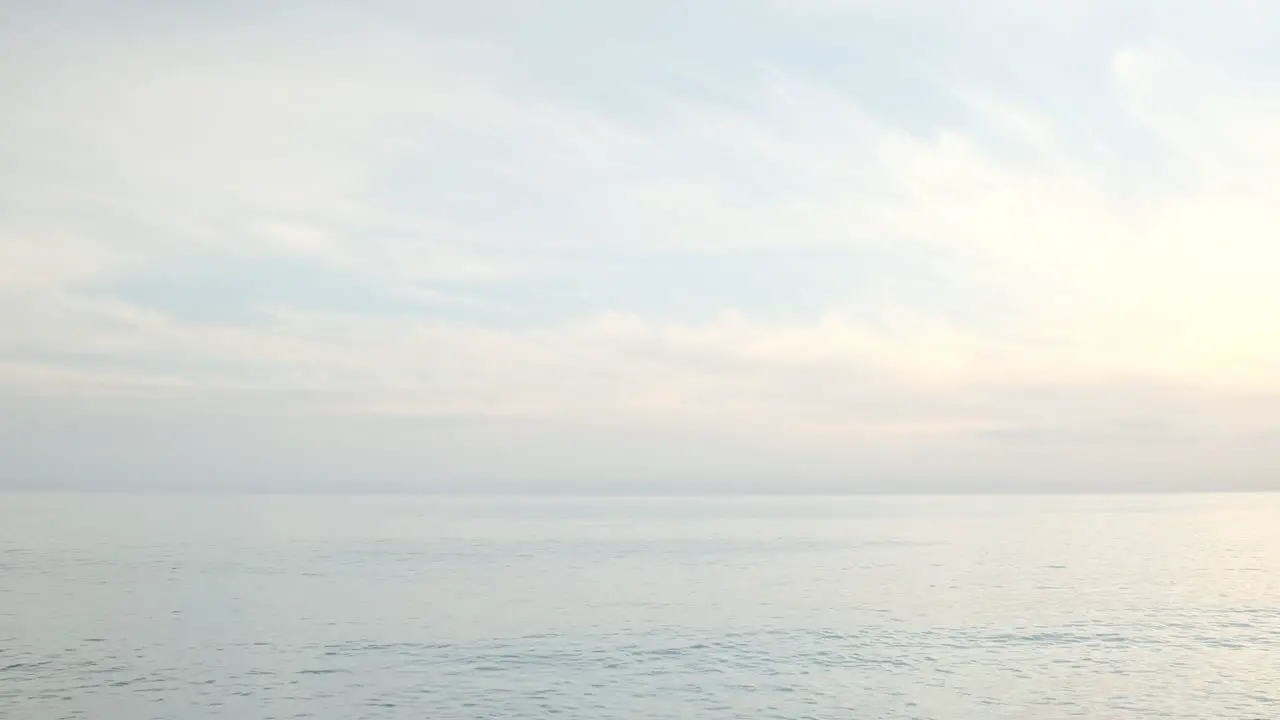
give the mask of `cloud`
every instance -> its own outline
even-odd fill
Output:
[[[631,483],[731,484],[737,472],[759,487],[786,487],[789,463],[832,487],[957,484],[1067,482],[1090,466],[1137,483],[1219,470],[1249,485],[1270,457],[1255,440],[1275,431],[1280,295],[1271,279],[1277,211],[1275,67],[1230,47],[1220,22],[1202,39],[1146,3],[1126,3],[1110,25],[1100,4],[758,3],[733,18],[697,12],[687,22],[712,34],[663,32],[625,13],[549,5],[518,23],[507,11],[328,5],[316,12],[234,6],[215,22],[200,8],[173,9],[134,27],[121,18],[17,12],[0,80],[0,319],[0,392],[23,401],[8,422],[70,423],[80,430],[61,441],[76,453],[118,412],[135,471],[152,478],[211,440],[203,411],[245,428],[267,428],[274,397],[297,430],[280,436],[281,454],[312,453],[307,427],[344,450],[326,449],[327,466],[349,468],[376,449],[403,457],[382,467],[392,485],[440,487],[473,470],[499,484],[535,488],[636,463],[664,469],[629,475]],[[236,473],[269,463],[274,483],[302,486],[314,463],[269,462],[249,447]],[[81,481],[88,470],[55,465],[56,444],[23,454],[27,474]],[[881,38],[860,51],[828,37],[829,26]],[[185,439],[160,448],[144,439],[166,417]],[[978,27],[1002,16],[997,64]],[[598,437],[610,452],[592,455],[574,435]],[[509,445],[525,448],[507,461],[485,451]],[[1211,6],[1186,4],[1188,18],[1215,15]],[[1049,480],[1034,480],[1047,456],[1057,459]],[[95,398],[113,398],[106,411],[85,410]]]

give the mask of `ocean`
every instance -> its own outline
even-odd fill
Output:
[[[641,498],[0,494],[0,717],[17,719],[176,720],[191,718],[449,719],[885,718],[955,720],[1094,718],[1280,718],[1280,495]]]

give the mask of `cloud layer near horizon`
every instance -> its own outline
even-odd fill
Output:
[[[5,484],[25,486],[653,490],[1263,487],[1275,485],[1280,408],[1280,245],[1272,235],[1280,220],[1280,65],[1262,30],[1280,21],[1280,9],[1253,2],[750,2],[689,8],[677,3],[223,3],[219,4],[62,3],[6,9],[0,19],[0,395]]]

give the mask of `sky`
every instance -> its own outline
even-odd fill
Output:
[[[1274,42],[1280,4],[1258,0],[980,0],[494,1],[68,2],[0,3],[0,486],[11,488],[604,493],[1280,489],[1280,52]]]

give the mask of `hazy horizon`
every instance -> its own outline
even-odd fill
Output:
[[[537,2],[91,2],[8,3],[0,16],[0,490],[171,490],[285,492],[571,493],[589,495],[1280,490],[1280,242],[1280,63],[1270,31],[1280,25],[1280,6],[1253,2],[750,0],[735,4]]]

